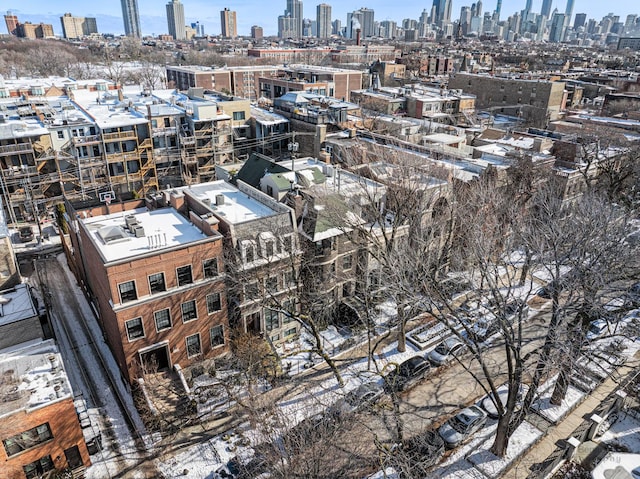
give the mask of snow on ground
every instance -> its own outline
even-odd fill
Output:
[[[539,396],[532,404],[531,409],[536,411],[542,416],[554,424],[558,422],[568,414],[573,408],[586,394],[570,385],[564,398],[561,405],[552,405],[550,401],[556,381],[557,375],[541,385],[538,392]]]
[[[506,453],[504,457],[500,458],[491,453],[490,449],[493,443],[493,437],[481,444],[477,450],[466,458],[488,477],[499,477],[502,472],[510,466],[511,462],[518,459],[524,452],[542,436],[543,432],[527,422],[523,422],[516,430],[510,439]]]
[[[600,441],[605,443],[614,444],[625,447],[630,452],[640,454],[640,418],[632,415],[621,412],[619,417],[605,433],[601,436]]]

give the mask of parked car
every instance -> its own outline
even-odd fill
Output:
[[[466,345],[459,339],[455,336],[451,336],[440,343],[431,351],[427,355],[427,359],[436,366],[440,366],[446,364],[452,360],[457,356],[462,354],[466,349]]]
[[[335,416],[351,413],[367,408],[376,402],[384,393],[383,387],[379,384],[374,382],[369,382],[363,384],[340,399],[328,409],[328,414]]]
[[[429,361],[420,356],[415,356],[400,364],[387,375],[385,379],[386,387],[395,391],[403,391],[408,389],[414,385],[425,376],[430,367]]]
[[[493,393],[489,393],[480,401],[480,405],[491,419],[495,419],[499,418],[499,414],[496,399],[495,401]],[[507,403],[509,390],[508,384],[505,384],[497,388],[497,399],[505,408]],[[517,404],[520,404],[528,388],[526,385],[521,385],[518,391],[517,400],[516,398]]]
[[[640,281],[632,285],[627,291],[625,295],[625,303],[635,308],[640,306]]]
[[[479,407],[474,405],[460,411],[441,426],[438,430],[439,435],[441,436],[447,448],[454,448],[463,443],[484,426],[487,420],[487,414]]]
[[[34,239],[34,235],[31,226],[24,226],[19,228],[19,237],[21,242],[28,242],[33,240]]]
[[[587,330],[585,337],[588,341],[592,341],[597,339],[606,333],[610,331],[610,326],[607,320],[603,318],[591,322]]]
[[[394,450],[389,462],[399,474],[399,477],[424,477],[428,475],[429,470],[439,462],[445,451],[445,445],[443,440],[436,431],[430,430],[406,441]]]
[[[471,327],[469,331],[471,339],[478,341],[484,341],[498,331],[499,324],[496,316],[492,313],[488,313],[482,317],[477,320]]]
[[[504,317],[508,322],[513,323],[521,316],[523,320],[527,319],[529,310],[529,307],[526,302],[520,299],[516,299],[507,303],[504,308]]]

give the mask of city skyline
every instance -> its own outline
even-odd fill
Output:
[[[274,5],[248,0],[240,0],[233,3],[212,5],[208,0],[183,0],[186,25],[198,21],[205,26],[205,33],[218,36],[221,32],[220,11],[226,7],[237,12],[238,35],[249,36],[252,25],[260,25],[267,36],[276,35],[278,28],[278,15],[282,15],[286,7],[286,0],[278,0]],[[55,10],[49,0],[33,0],[27,5],[8,3],[5,8],[18,16],[21,22],[29,21],[35,23],[44,22],[53,24],[55,33],[62,36],[59,18],[68,12],[75,16],[96,17],[100,33],[118,34],[125,33],[119,0],[113,0],[88,6],[86,2],[78,0],[67,0],[55,3]],[[421,5],[412,4],[404,5],[390,4],[382,0],[330,2],[323,1],[332,6],[332,20],[339,19],[345,26],[348,13],[364,8],[374,9],[376,21],[392,20],[400,24],[404,18],[418,19],[424,9],[429,11],[433,0],[427,0]],[[621,0],[612,5],[602,3],[595,0],[574,0],[573,16],[579,13],[586,13],[588,18],[599,20],[610,12],[620,16],[623,22],[627,14],[640,13],[640,7],[635,0]],[[166,3],[155,0],[138,0],[142,35],[156,35],[167,33]],[[526,0],[502,0],[501,19],[504,20],[510,15],[525,9]],[[303,0],[304,18],[315,20],[317,5],[322,4],[322,0],[311,1]],[[461,8],[476,2],[466,0],[452,0],[451,20],[459,18]],[[552,0],[551,11],[557,9],[559,13],[564,13],[567,5],[567,0]],[[482,1],[484,12],[495,11],[497,0]],[[540,13],[542,6],[542,0],[532,0],[532,12]]]

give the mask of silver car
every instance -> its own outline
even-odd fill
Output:
[[[431,351],[427,355],[427,359],[436,366],[440,366],[446,364],[465,351],[466,345],[461,340],[454,336],[451,336],[440,343]]]
[[[479,407],[474,405],[464,409],[451,418],[438,429],[438,433],[442,438],[447,448],[454,448],[463,443],[484,426],[487,420],[487,414]]]

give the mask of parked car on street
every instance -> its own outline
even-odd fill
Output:
[[[441,366],[446,364],[453,360],[457,356],[461,355],[466,349],[466,345],[459,339],[455,336],[451,336],[440,343],[432,350],[427,355],[427,359],[436,366]]]
[[[379,384],[375,382],[369,382],[361,385],[354,390],[348,393],[331,406],[328,410],[328,414],[335,416],[351,413],[367,408],[376,402],[384,393],[383,387]]]
[[[386,387],[394,391],[403,391],[408,389],[414,385],[425,376],[430,367],[429,361],[421,356],[415,356],[403,362],[390,372],[385,378]]]
[[[497,403],[494,397],[493,393],[489,393],[480,401],[480,405],[491,419],[498,419],[499,415]],[[502,404],[503,408],[506,407],[509,390],[508,384],[505,384],[497,388],[497,399]],[[520,404],[528,388],[527,386],[521,384],[516,400],[518,405]]]
[[[441,426],[438,430],[439,435],[441,436],[447,448],[454,448],[466,441],[475,433],[485,426],[487,419],[487,414],[479,407],[474,405],[460,411]]]
[[[444,454],[445,450],[444,441],[436,431],[430,430],[418,435],[404,442],[394,450],[392,456],[388,462],[399,472],[400,477],[423,477],[427,476],[430,469],[438,463]]]
[[[592,341],[597,339],[602,336],[606,333],[612,330],[607,320],[603,318],[591,322],[587,330],[585,337],[588,341]]]

